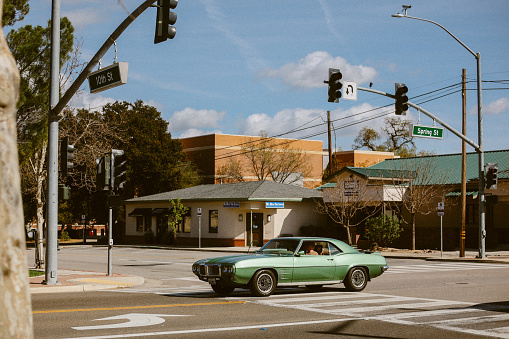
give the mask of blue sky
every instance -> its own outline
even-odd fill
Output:
[[[128,84],[96,94],[89,94],[88,84],[83,84],[83,93],[73,99],[72,104],[77,107],[95,108],[117,100],[133,102],[138,99],[158,108],[167,122],[173,137],[186,137],[213,133],[259,135],[262,130],[272,136],[321,140],[327,148],[326,110],[330,110],[335,130],[332,147],[350,150],[357,133],[364,125],[378,129],[383,125],[383,114],[393,111],[392,99],[374,94],[359,91],[357,101],[340,100],[339,104],[327,103],[327,80],[329,67],[338,68],[343,72],[343,80],[358,82],[358,86],[367,87],[372,81],[373,89],[393,93],[395,82],[405,83],[409,89],[408,98],[461,131],[461,87],[453,87],[454,94],[442,89],[460,83],[462,68],[467,70],[468,87],[467,100],[467,136],[477,142],[476,60],[470,53],[439,27],[426,22],[390,16],[402,10],[402,1],[284,0],[180,0],[175,12],[178,16],[175,39],[153,45],[156,9],[148,8],[117,40],[118,61],[129,62]],[[443,25],[475,52],[482,53],[482,81],[507,81],[483,83],[484,150],[507,149],[509,124],[509,2],[504,0],[483,1],[445,0],[405,1],[412,6],[407,15],[433,20]],[[61,15],[69,17],[76,29],[75,34],[82,42],[81,59],[87,63],[113,31],[142,0],[61,0]],[[417,139],[418,149],[444,154],[461,152],[461,140],[447,130],[443,140]],[[22,24],[45,25],[51,14],[51,0],[30,0],[31,11]],[[114,53],[113,47],[102,60],[103,67],[113,63]],[[412,108],[406,118],[418,123],[418,114]],[[432,120],[421,114],[422,125],[434,125]]]

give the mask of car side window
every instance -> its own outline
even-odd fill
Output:
[[[335,245],[331,243],[328,243],[329,247],[329,254],[332,255],[336,255],[342,253],[342,251]]]

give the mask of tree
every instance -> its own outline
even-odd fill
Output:
[[[381,129],[380,133],[369,127],[363,127],[359,132],[352,146],[353,149],[367,148],[368,150],[375,151],[393,152],[397,155],[403,157],[416,156],[416,147],[410,129],[411,121],[389,116],[384,121],[385,125]],[[383,136],[386,140],[381,143],[379,142]]]
[[[15,23],[24,19],[24,16],[28,14],[29,10],[29,6],[28,1],[30,0],[4,0],[3,6],[2,25],[3,27],[7,26],[11,26]]]
[[[172,206],[171,210],[171,214],[172,213],[168,222],[168,226],[170,229],[173,235],[173,244],[176,244],[177,232],[179,226],[183,220],[184,215],[186,214],[189,209],[189,208],[185,207],[181,202],[180,199],[177,199],[176,202],[172,199],[170,199],[170,202]]]
[[[226,164],[220,167],[217,174],[221,177],[221,183],[226,183],[245,182],[244,177],[242,173],[242,165],[239,159],[235,158],[229,158]]]
[[[357,136],[354,141],[353,148],[355,149],[366,148],[371,151],[380,151],[383,147],[375,143],[381,139],[381,135],[373,129],[368,127],[363,127],[359,132]]]
[[[435,207],[430,205],[438,198],[443,198],[449,189],[446,185],[449,177],[449,173],[438,169],[434,161],[434,157],[416,157],[402,161],[392,161],[393,185],[393,201],[400,201],[400,208],[407,211],[410,215],[410,219],[409,223],[412,229],[412,250],[416,250],[416,223],[415,218],[417,214],[426,215],[436,211]]]
[[[290,184],[303,179],[303,177],[307,176],[311,169],[307,161],[306,156],[302,151],[291,147],[291,142],[287,141],[281,142],[273,138],[269,138],[266,133],[262,132],[259,140],[249,144],[245,153],[250,165],[250,170],[258,180],[266,180],[270,176],[273,181],[277,182]]]
[[[0,308],[0,338],[33,338],[32,316],[27,269],[25,249],[25,239],[23,213],[17,149],[16,122],[16,104],[18,99],[20,76],[14,59],[10,53],[2,30],[0,34],[0,171]],[[0,4],[3,9],[3,1],[0,0]]]
[[[132,104],[125,102],[117,102],[106,105],[103,109],[104,118],[110,126],[116,126],[118,134],[118,140],[112,145],[116,148],[124,150],[127,156],[128,169],[127,174],[127,184],[123,194],[127,197],[148,195],[178,189],[188,185],[193,185],[198,177],[193,171],[193,167],[187,165],[181,142],[172,138],[168,131],[168,123],[162,119],[160,114],[155,107],[149,106],[139,100]]]
[[[381,200],[380,192],[376,189],[368,187],[367,182],[357,178],[340,178],[336,180],[336,187],[324,189],[322,193],[322,200],[317,200],[317,210],[321,213],[326,214],[335,222],[343,226],[347,230],[348,243],[352,245],[352,238],[350,228],[359,225],[368,218],[374,215],[378,210]]]
[[[22,175],[25,217],[30,220],[35,217],[37,221],[39,258],[44,258],[42,242],[44,219],[44,190],[46,175],[47,134],[48,124],[50,76],[51,45],[51,22],[49,21],[47,27],[27,25],[10,31],[7,36],[7,43],[14,57],[21,76],[19,100],[17,106],[17,134],[19,146],[19,158]],[[69,63],[76,65],[77,61],[76,55],[73,56],[74,29],[70,21],[64,17],[61,21],[60,66]],[[23,0],[13,0],[10,4],[16,8],[22,7]],[[61,85],[71,74],[76,67],[69,67],[69,73],[60,79]]]

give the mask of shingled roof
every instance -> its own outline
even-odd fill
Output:
[[[236,183],[200,185],[193,187],[125,200],[129,202],[166,202],[172,199],[179,199],[182,201],[211,201],[215,200],[228,201],[298,201],[309,200],[315,198],[321,198],[321,192],[312,189],[300,187],[293,185],[279,183],[271,181],[252,181]]]

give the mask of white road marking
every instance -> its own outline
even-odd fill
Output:
[[[346,318],[342,319],[332,319],[312,321],[294,322],[282,323],[266,324],[242,326],[213,328],[206,328],[187,330],[180,330],[142,333],[122,334],[113,335],[95,336],[79,337],[65,338],[68,339],[111,339],[116,338],[139,337],[156,336],[178,334],[198,333],[209,332],[234,331],[241,330],[254,329],[271,328],[293,326],[299,326],[317,324],[336,323],[354,320],[358,320],[358,318]]]

